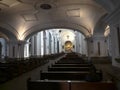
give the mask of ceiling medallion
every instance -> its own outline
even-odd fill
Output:
[[[50,2],[49,0],[49,2],[45,1],[39,1],[35,3],[34,6],[36,10],[49,10],[53,9],[57,7],[55,3],[54,2]]]
[[[40,7],[41,9],[48,10],[52,8],[53,7],[49,4],[41,4]]]

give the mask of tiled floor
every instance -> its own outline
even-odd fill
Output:
[[[27,87],[26,82],[29,77],[31,77],[33,79],[39,79],[40,75],[40,71],[41,69],[44,70],[42,69],[46,70],[48,65],[50,65],[50,64],[55,62],[55,60],[52,60],[49,62],[50,63],[43,66],[37,68],[29,72],[25,73],[22,75],[13,79],[14,80],[11,80],[5,83],[0,85],[0,90],[27,90]],[[116,69],[117,70],[113,70],[113,68],[111,64],[97,64],[95,65],[98,69],[102,69],[104,78],[104,80],[109,80],[110,78],[108,74],[108,73],[112,73],[117,72],[117,75],[120,75],[120,72]]]

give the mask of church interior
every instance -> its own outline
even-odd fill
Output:
[[[62,90],[120,90],[120,0],[0,0],[0,90],[57,90],[55,89]]]

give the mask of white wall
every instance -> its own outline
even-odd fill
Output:
[[[107,49],[107,42],[105,41],[105,37],[104,36],[102,37],[94,37],[93,42],[94,45],[93,46],[94,50],[93,48],[93,56],[98,56],[102,57],[107,56],[108,56]],[[98,48],[98,42],[100,45],[100,55],[99,55]]]

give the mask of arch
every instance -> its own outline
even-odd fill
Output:
[[[91,36],[91,34],[88,29],[81,25],[76,24],[74,23],[62,22],[56,23],[58,22],[54,23],[50,23],[39,25],[39,24],[33,27],[26,31],[23,35],[24,35],[24,39],[26,40],[31,36],[36,33],[43,30],[49,29],[53,29],[58,28],[56,29],[60,28],[64,28],[74,30],[81,32],[84,36],[89,37],[87,36]]]
[[[116,6],[113,4],[111,0],[95,0],[98,4],[104,7],[104,9],[105,9],[109,12],[113,11],[114,10]]]
[[[10,41],[9,40],[8,36],[7,36],[4,34],[0,32],[0,38],[4,38],[6,41]]]
[[[7,38],[5,39],[13,40],[17,40],[17,37],[18,33],[13,27],[8,24],[2,23],[0,21],[0,33],[2,33],[3,37]]]
[[[104,20],[104,18],[109,14],[106,14],[102,16],[97,22],[93,31],[94,31],[93,34],[93,35],[99,33],[104,34],[105,28],[107,25],[107,24]]]

